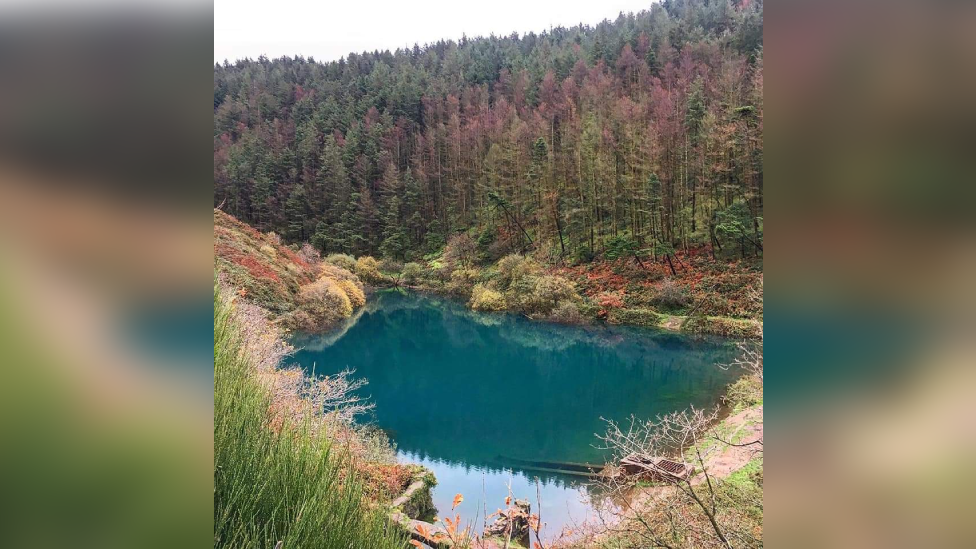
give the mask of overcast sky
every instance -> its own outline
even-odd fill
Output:
[[[335,60],[353,51],[357,52],[410,47],[415,43],[423,44],[441,39],[458,39],[465,33],[468,37],[545,31],[552,26],[571,26],[581,22],[594,25],[605,18],[614,19],[619,12],[636,12],[649,7],[653,0],[494,0],[467,2],[458,0],[214,0],[214,59],[219,62],[263,55],[271,58],[300,55],[322,61]]]

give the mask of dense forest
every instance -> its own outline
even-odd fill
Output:
[[[467,230],[486,259],[494,260],[509,252],[533,250],[551,259],[585,261],[601,254],[660,256],[705,245],[715,254],[741,257],[762,254],[763,154],[762,0],[667,0],[637,14],[621,14],[616,20],[530,34],[445,41],[401,50],[355,54],[327,63],[301,58],[244,60],[214,66],[214,205],[264,231],[272,230],[291,242],[308,240],[322,251],[411,259],[440,250],[451,235]]]

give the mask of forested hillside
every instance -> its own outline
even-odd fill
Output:
[[[300,58],[250,60],[214,66],[214,205],[262,230],[274,230],[293,243],[307,239],[322,251],[380,255],[404,261],[440,250],[453,233],[470,230],[485,260],[496,260],[507,253],[534,250],[552,259],[587,260],[601,253],[658,256],[709,244],[714,254],[733,256],[761,255],[763,202],[762,0],[667,0],[635,15],[621,15],[615,20],[534,34],[446,41],[402,50],[355,54],[329,64]]]

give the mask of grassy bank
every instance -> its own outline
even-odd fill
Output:
[[[474,310],[516,312],[533,319],[576,324],[603,321],[613,324],[653,327],[691,333],[747,338],[761,337],[763,307],[762,260],[722,262],[703,255],[678,255],[675,273],[662,264],[649,261],[638,263],[632,259],[602,260],[571,266],[550,265],[533,257],[512,254],[493,262],[483,262],[453,250],[450,243],[442,252],[413,262],[378,261],[370,257],[352,258],[347,255],[345,261],[364,281],[377,286],[400,285],[461,298]]]
[[[369,508],[364,497],[365,486],[351,465],[352,455],[316,413],[306,413],[312,408],[275,392],[260,373],[260,363],[270,358],[260,353],[270,348],[253,348],[249,337],[255,334],[240,317],[238,304],[220,292],[215,282],[214,308],[214,547],[274,547],[280,540],[284,547],[333,548],[365,547],[382,548],[403,547],[405,542],[401,535],[389,529],[383,515]]]

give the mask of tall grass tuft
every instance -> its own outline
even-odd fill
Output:
[[[397,533],[388,529],[383,516],[366,508],[362,495],[362,486],[337,450],[333,451],[325,429],[315,429],[306,421],[300,424],[287,421],[272,427],[271,396],[255,377],[243,331],[234,313],[235,305],[224,297],[215,282],[214,308],[214,547],[274,547],[280,540],[285,548],[400,548],[406,541]]]

